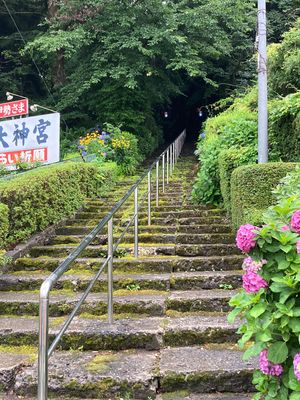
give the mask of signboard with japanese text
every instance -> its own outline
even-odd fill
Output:
[[[59,149],[60,139],[60,113],[52,113],[38,116],[11,120],[0,122],[0,165],[4,165],[9,169],[14,169],[18,162],[34,163],[37,162],[48,164],[58,162],[60,157]]]
[[[8,102],[4,103],[0,103],[0,119],[14,117],[28,114],[28,99],[23,99],[21,100]]]

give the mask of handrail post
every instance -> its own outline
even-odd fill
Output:
[[[166,175],[167,186],[169,183],[169,147],[167,151],[166,167],[166,174],[167,176]]]
[[[108,265],[108,320],[109,324],[113,324],[113,218],[111,218],[108,222],[108,256],[109,260]]]
[[[176,144],[176,140],[174,143],[174,166],[176,164],[177,160]]]
[[[159,161],[157,161],[156,164],[156,207],[160,206],[159,205]]]
[[[138,234],[138,187],[136,187],[134,193],[134,256],[137,258],[139,254]]]
[[[173,167],[173,172],[175,168],[175,143],[173,143],[172,146],[172,159],[173,157],[172,161]]]
[[[162,159],[162,190],[164,194],[165,192],[165,154],[163,154]]]
[[[151,223],[151,169],[148,173],[148,224],[150,227]]]
[[[172,176],[172,170],[173,172],[172,163],[173,158],[172,155],[172,146],[171,144],[169,149],[170,151],[170,176]]]
[[[48,336],[49,322],[49,293],[51,289],[52,283],[47,279],[42,285],[40,291],[40,298],[39,321],[39,341],[38,364],[38,400],[48,400],[48,344],[49,340]]]

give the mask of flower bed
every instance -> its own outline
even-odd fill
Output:
[[[138,139],[132,134],[122,130],[118,127],[107,124],[106,123],[104,132],[100,126],[90,129],[84,136],[79,139],[78,149],[84,161],[89,154],[95,154],[99,164],[107,161],[115,161],[119,167],[121,173],[128,174],[134,174],[138,165],[141,160],[141,157],[138,148]]]

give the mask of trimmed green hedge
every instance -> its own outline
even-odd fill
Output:
[[[9,210],[7,205],[0,203],[0,249],[4,247],[6,243],[8,234],[9,232]]]
[[[220,151],[218,162],[219,166],[220,182],[221,192],[223,198],[224,206],[228,213],[231,211],[231,176],[234,169],[242,165],[251,163],[256,161],[256,151],[251,147],[242,147],[240,148],[232,147],[225,150]]]
[[[40,168],[17,177],[10,181],[0,182],[0,200],[8,209],[8,219],[9,223],[8,232],[6,230],[6,224],[4,223],[4,229],[0,229],[0,243],[13,244],[29,237],[34,233],[42,230],[49,225],[59,221],[66,217],[71,216],[83,203],[85,198],[94,196],[100,193],[103,189],[105,185],[110,185],[115,180],[113,175],[116,173],[116,167],[114,163],[110,164],[103,164],[100,168],[96,164],[88,163],[70,163],[63,164]]]
[[[269,163],[265,164],[251,165],[238,167],[232,174],[231,181],[231,195],[232,221],[235,228],[238,228],[241,224],[248,223],[257,224],[262,223],[262,215],[266,210],[270,206],[276,202],[276,200],[272,193],[278,184],[280,180],[284,177],[298,165],[297,163]]]

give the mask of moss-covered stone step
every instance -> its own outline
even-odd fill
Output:
[[[181,272],[172,273],[170,277],[170,286],[171,290],[184,290],[191,291],[191,293],[196,293],[193,291],[200,289],[223,289],[227,290],[241,287],[242,279],[242,271],[202,271],[200,272],[187,272],[179,273]]]
[[[145,315],[160,316],[164,315],[165,311],[164,304],[166,300],[166,295],[162,294],[158,291],[156,295],[151,293],[150,295],[144,293],[139,295],[125,290],[124,293],[128,295],[114,297],[114,312],[121,314],[125,314],[132,313]],[[39,294],[36,292],[30,293],[18,292],[18,296],[13,292],[1,292],[0,297],[0,315],[24,315],[39,316]],[[50,316],[57,317],[70,314],[73,309],[80,298],[81,294],[71,292],[67,293],[58,291],[51,295],[49,307]],[[94,294],[90,295],[81,308],[80,312],[95,315],[105,315],[107,312],[107,294]]]
[[[124,289],[133,291],[146,290],[187,290],[210,289],[216,289],[223,288],[227,289],[240,287],[241,283],[241,271],[205,271],[201,272],[176,272],[168,273],[126,274],[115,273],[113,278],[114,280],[114,290]],[[0,275],[0,302],[1,300],[1,292],[32,290],[37,290],[49,275],[49,273],[42,272],[31,274],[26,271],[20,271],[20,274],[6,274]],[[55,289],[66,289],[74,291],[85,290],[95,273],[92,271],[77,271],[73,269],[62,277],[56,284]],[[106,291],[107,285],[107,276],[103,273],[93,288],[93,292]]]
[[[87,397],[106,400],[135,399],[155,399],[158,386],[158,382],[156,376],[158,355],[157,352],[135,351],[126,351],[117,353],[101,352],[88,352],[84,353],[78,352],[57,352],[50,358],[49,379],[49,392],[50,396],[62,400],[66,396],[70,399],[82,399]],[[36,364],[24,369],[17,377],[15,387],[15,391],[20,395],[27,395],[36,396],[37,390]]]
[[[96,220],[98,224],[102,218],[103,219],[107,215],[108,214],[104,212],[97,214],[99,213],[93,212],[79,212],[76,217],[80,220],[94,221]],[[154,213],[151,214],[151,219],[152,223],[156,225],[159,224],[163,224],[177,221],[177,216],[175,215],[168,214],[162,217],[160,213],[155,213],[158,215],[154,215]],[[121,214],[118,214],[116,218],[114,220],[116,224],[127,221],[128,220],[133,216],[133,212],[131,212],[128,217],[122,217],[121,219]],[[139,214],[139,223],[143,225],[144,223],[144,225],[148,224],[148,214],[144,213],[142,214],[144,215]]]
[[[229,255],[227,256],[193,257],[178,257],[174,256],[170,257],[166,256],[154,257],[143,257],[136,259],[127,257],[114,259],[114,263],[115,269],[123,271],[127,273],[144,272],[163,272],[206,271],[220,271],[238,270],[241,268],[243,257],[242,255]],[[24,257],[16,260],[15,264],[12,266],[12,270],[19,271],[23,270],[28,271],[53,271],[65,258],[49,257],[40,257],[36,258],[30,257]],[[104,262],[104,258],[79,258],[72,264],[71,268],[73,269],[72,273],[81,271],[86,272],[95,271],[99,269]]]
[[[157,243],[174,244],[176,239],[175,234],[153,233],[144,233],[140,232],[138,238],[141,246],[145,243]],[[52,239],[50,243],[55,244],[65,244],[80,243],[86,235],[77,235],[71,234],[73,235],[57,235]],[[107,235],[98,235],[92,243],[93,244],[107,244]],[[127,243],[134,243],[134,235],[129,233],[125,235],[124,240]],[[116,242],[121,235],[115,234],[114,238]]]
[[[256,362],[242,362],[242,352],[234,350],[207,349],[200,347],[187,347],[183,348],[166,349],[161,351],[160,374],[160,384],[163,392],[169,392],[173,390],[187,390],[200,393],[223,392],[231,391],[237,393],[253,391],[253,387],[251,383],[252,378],[252,374],[256,366]]]
[[[91,229],[90,230],[98,224],[101,220],[101,218],[96,218],[98,217],[94,214],[92,212],[90,216],[90,214],[84,218],[79,218],[68,220],[67,226],[84,226],[91,227]],[[162,226],[166,224],[169,224],[174,225],[177,223],[177,219],[173,217],[161,218],[155,218],[152,215],[151,220],[151,224],[155,226]],[[143,217],[144,218],[139,218],[139,226],[148,226],[148,216],[147,218]],[[115,225],[119,225],[120,223],[124,225],[125,221],[125,218],[121,220],[120,218],[114,218],[114,221]]]
[[[36,350],[31,347],[27,346],[19,346],[18,348],[8,347],[0,345],[0,399],[7,400],[17,400],[17,397],[15,397],[11,394],[6,396],[2,392],[9,392],[13,388],[15,381],[16,376],[22,368],[31,364],[35,361],[36,358],[34,353]]]
[[[170,290],[171,283],[176,283],[172,278],[174,274],[167,273],[163,274],[145,274],[141,275],[131,274],[126,275],[114,274],[114,290],[127,290],[134,293],[143,290],[165,291]],[[20,291],[29,291],[38,290],[44,281],[49,275],[49,273],[37,273],[31,274],[26,271],[21,271],[18,275],[11,274],[13,275],[6,274],[0,275],[0,302],[1,300],[1,292]],[[57,283],[54,288],[56,290],[64,289],[76,292],[85,290],[96,272],[88,271],[77,271],[72,270],[72,274],[65,274]],[[107,288],[107,277],[104,273],[95,284],[93,288],[93,292],[106,292]]]
[[[195,312],[199,311],[220,312],[226,312],[230,310],[228,303],[231,298],[237,292],[230,290],[191,290],[189,291],[174,291],[170,293],[166,300],[166,308],[169,310],[173,310],[181,312]]]
[[[74,245],[60,245],[38,246],[33,247],[30,251],[30,255],[34,257],[42,256],[57,257],[65,257],[71,253],[77,246],[79,244],[75,243]],[[150,244],[143,243],[145,244],[139,246],[139,254],[142,256],[151,255],[175,255],[175,244],[169,244],[166,245],[162,244]],[[99,258],[107,255],[107,246],[93,245],[95,246],[88,246],[81,254],[82,257],[86,257]],[[115,254],[116,257],[121,257],[127,255],[133,254],[133,244],[121,244]]]
[[[156,208],[156,202],[154,202],[152,206],[152,210],[155,211],[166,211],[180,209],[178,210],[190,211],[194,211],[199,212],[203,211],[216,209],[216,207],[208,205],[191,205],[180,202],[176,205],[167,203],[163,204],[159,204],[158,208],[157,206]],[[148,205],[141,206],[141,210],[146,209],[147,209]]]
[[[183,205],[182,202],[172,203],[159,204],[159,206],[156,206],[156,201],[151,203],[151,212],[167,212],[171,211],[172,212],[176,211],[187,212],[192,212],[199,213],[207,211],[212,213],[217,212],[222,212],[224,211],[211,206],[201,205]],[[88,203],[83,206],[83,211],[94,212],[109,212],[114,205],[114,203],[108,203],[104,204],[102,201],[97,203]],[[147,211],[149,205],[143,205],[140,207],[140,211],[143,212]],[[129,202],[127,208],[133,205]]]
[[[87,319],[76,317],[61,340],[59,348],[63,350],[73,350],[80,349],[84,351],[95,350],[114,350],[137,349],[157,350],[169,346],[173,347],[189,345],[228,342],[235,343],[238,338],[236,333],[237,325],[229,324],[224,316],[205,316],[201,315],[176,318],[162,317],[152,317],[137,319],[124,319],[116,320],[111,325],[101,319]],[[37,346],[38,342],[38,317],[22,317],[14,318],[0,317],[0,337],[2,345],[11,346],[22,346],[26,345]],[[49,318],[50,335],[50,343],[58,333],[65,318]]]
[[[176,234],[176,243],[179,244],[211,244],[218,243],[229,244],[234,243],[235,238],[232,234],[226,233],[179,233],[181,234]]]
[[[222,243],[226,244],[234,243],[235,238],[232,234],[226,233],[200,233],[202,234],[194,233],[184,233],[180,234],[160,233],[153,232],[147,233],[140,232],[138,238],[141,246],[145,243],[161,243],[170,244],[174,243],[183,244],[207,244]],[[81,234],[58,234],[49,242],[52,244],[79,244],[85,236]],[[98,235],[92,243],[93,244],[107,244],[107,235]],[[125,243],[134,243],[134,234],[127,233],[124,239]],[[115,240],[119,240],[119,235],[115,233]]]
[[[241,361],[241,354],[234,350],[209,350],[198,347],[178,348],[166,349],[159,352],[147,352],[143,350],[112,352],[57,352],[52,355],[49,365],[49,394],[62,399],[66,395],[74,399],[91,398],[117,400],[124,398],[139,400],[145,399],[180,400],[245,400],[250,398],[245,392],[252,389],[251,380],[251,374],[256,365],[255,363],[245,363]],[[16,377],[14,388],[15,392],[21,395],[35,396],[37,388],[37,365],[33,364],[22,370]],[[166,396],[168,392],[175,393],[174,397]],[[231,394],[225,393],[219,393],[231,390]],[[157,397],[158,388],[161,394]]]
[[[82,225],[82,226],[67,225],[57,229],[56,231],[57,235],[86,235],[90,233],[92,229],[95,225],[87,226],[83,224]],[[175,233],[177,229],[176,225],[166,226],[152,225],[150,226],[139,226],[139,232],[142,233],[148,233],[148,236],[153,233],[156,234],[167,233],[171,234],[175,234]],[[120,232],[122,229],[122,227],[120,227]]]
[[[252,400],[252,394],[232,393],[220,393],[206,394],[208,393],[202,394],[192,393],[186,390],[179,390],[179,391],[168,393],[164,393],[157,396],[155,400]]]
[[[201,217],[201,216],[198,217],[192,216],[188,218],[180,217],[178,220],[179,225],[195,225],[193,226],[216,224],[228,224],[228,220],[223,216],[218,215],[214,215],[214,216]]]
[[[167,310],[172,310],[182,312],[196,312],[200,311],[219,312],[224,312],[230,310],[228,303],[231,297],[235,292],[231,290],[222,290],[218,289],[210,290],[178,291],[165,292],[161,290],[136,290],[137,284],[129,284],[126,289],[122,289],[115,291],[114,300],[114,311],[119,314],[134,313],[155,316],[164,316]],[[0,292],[0,315],[28,315],[37,316],[39,313],[39,295],[38,291],[32,292],[26,292],[18,291],[16,297],[16,292],[11,291],[9,292]],[[49,308],[50,316],[60,316],[69,314],[73,309],[81,297],[81,293],[72,292],[71,290],[64,291],[59,290],[52,293]],[[81,308],[80,312],[95,315],[102,315],[107,313],[107,295],[103,293],[91,293]],[[166,280],[165,285],[169,284]]]
[[[226,216],[223,212],[217,209],[208,209],[210,210],[194,211],[185,210],[171,211],[152,211],[150,215],[154,218],[178,218],[182,219],[187,218],[194,218],[192,219],[200,218],[209,217],[213,218],[218,217],[220,218]],[[102,219],[107,215],[107,211],[99,210],[90,211],[80,211],[76,216],[80,219],[93,219],[97,218]],[[140,211],[138,216],[142,219],[147,217],[148,213],[145,211]],[[123,214],[123,211],[118,211],[115,215],[120,218]]]
[[[232,229],[230,225],[228,224],[204,224],[200,225],[179,225],[178,228],[178,233],[181,234],[187,233],[192,234],[214,233],[232,233]]]
[[[176,247],[175,254],[179,256],[190,256],[188,257],[197,256],[207,256],[220,255],[218,256],[227,255],[232,255],[236,254],[237,256],[240,252],[237,248],[235,244],[228,244],[218,243],[216,244],[190,244],[192,245],[184,244],[177,244]]]

